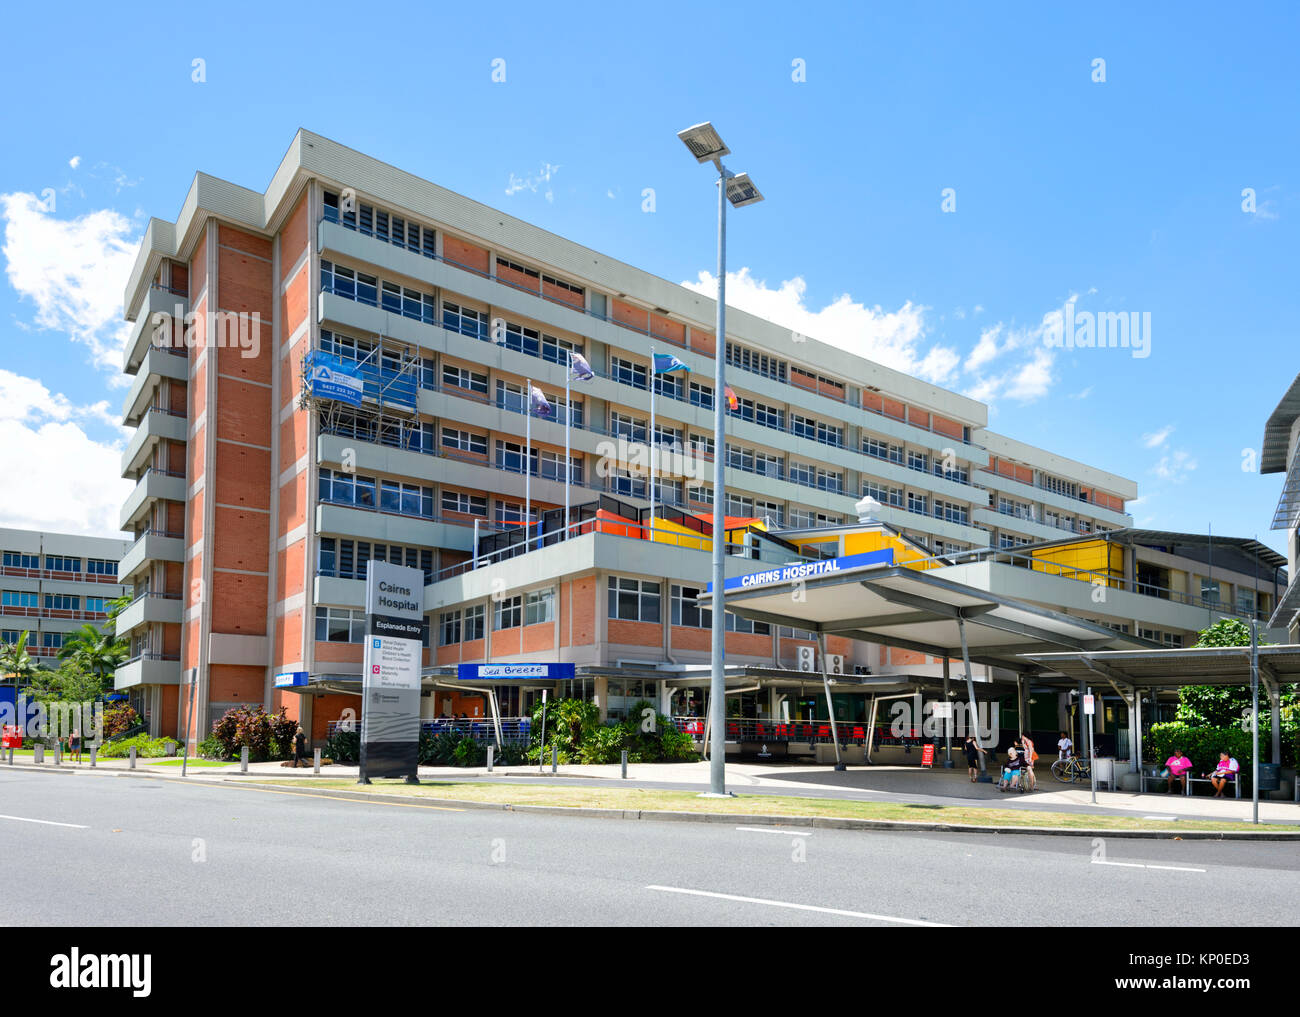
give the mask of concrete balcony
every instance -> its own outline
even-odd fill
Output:
[[[1070,516],[1086,516],[1116,528],[1131,527],[1134,523],[1131,515],[1115,511],[1093,503],[1070,497],[1003,476],[985,471],[979,471],[971,477],[986,488],[1026,502],[1039,503]],[[1068,531],[1046,526],[1046,530],[1053,535],[1044,539],[1057,539],[1070,535]]]
[[[184,502],[187,493],[184,474],[174,474],[150,468],[141,477],[123,505],[120,516],[120,525],[123,530],[133,530],[140,521],[145,518],[155,502],[161,500]]]
[[[143,685],[180,685],[181,665],[178,656],[146,653],[127,662],[115,670],[115,691],[120,691]]]
[[[133,581],[133,577],[143,568],[150,563],[156,561],[184,563],[184,543],[182,534],[161,532],[151,530],[142,535],[125,553],[119,564],[119,578],[125,583]]]
[[[185,415],[162,409],[154,408],[145,413],[121,457],[121,472],[123,476],[130,476],[143,468],[154,447],[162,440],[185,442],[188,436],[188,421]]]
[[[318,533],[386,543],[396,543],[447,548],[468,552],[473,550],[473,526],[445,523],[429,519],[380,512],[343,505],[325,503],[316,506],[316,525]]]
[[[184,382],[188,379],[189,364],[186,356],[151,347],[145,355],[123,405],[123,421],[126,426],[136,426],[143,415],[149,408],[156,388],[166,379]]]
[[[182,320],[189,311],[188,295],[175,293],[153,285],[147,293],[139,313],[133,325],[126,347],[124,358],[124,373],[136,374],[151,346],[153,334],[158,323],[154,315],[163,314]]]
[[[151,593],[146,593],[137,598],[118,615],[115,621],[117,635],[123,636],[132,630],[151,623],[163,623],[178,624],[182,621],[183,603],[179,595],[170,595]]]

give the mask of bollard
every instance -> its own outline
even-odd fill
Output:
[[[54,748],[54,765],[57,767],[61,765],[61,744],[56,740]]]
[[[628,752],[625,748],[621,753],[621,775],[622,779],[627,779]]]
[[[314,768],[313,770],[314,774],[319,774],[321,765],[322,753],[322,749],[318,747],[313,750],[314,762]]]
[[[137,750],[136,746],[131,746],[129,749],[129,769],[136,769],[136,764]]]
[[[33,760],[35,764],[43,765],[44,761],[44,745],[39,743],[38,743],[33,746]]]
[[[248,746],[241,747],[240,768],[241,774],[248,774],[249,749]]]
[[[558,762],[558,745],[553,743],[552,752],[552,772],[553,774],[557,772]]]
[[[493,771],[494,759],[494,746],[490,745],[487,748],[487,759],[486,768],[489,773]]]
[[[96,768],[97,764],[97,752],[98,750],[97,746],[92,746],[90,752],[90,768]]]

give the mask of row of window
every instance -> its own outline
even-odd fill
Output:
[[[38,608],[40,603],[40,595],[34,592],[5,590],[0,593],[0,603],[3,607],[24,608]],[[44,597],[44,609],[49,610],[72,611],[81,610],[82,597],[75,595],[46,593]],[[87,597],[85,611],[105,613],[105,597]]]
[[[61,649],[66,639],[71,637],[75,633],[49,632],[40,633],[39,643],[35,638],[33,633],[28,632],[28,647],[41,646],[48,649]],[[22,632],[18,630],[0,630],[0,644],[16,644],[22,636]]]
[[[363,644],[366,636],[366,612],[361,609],[350,609],[317,605],[315,617],[315,640],[321,642]],[[422,633],[422,645],[428,647],[428,631],[426,627]]]
[[[321,468],[318,484],[318,496],[321,501],[406,515],[427,518],[433,518],[433,488],[350,473],[345,471]]]
[[[11,551],[4,551],[1,560],[4,567],[21,569],[38,570],[42,568],[40,554]],[[44,569],[48,571],[66,572],[79,574],[83,572],[83,560],[79,557],[46,554],[44,558]],[[117,576],[118,562],[111,560],[89,558],[84,561],[86,574],[112,576]]]
[[[426,583],[432,582],[434,571],[434,557],[432,549],[330,537],[321,537],[318,550],[318,572],[322,575],[346,579],[366,579],[368,561],[374,560],[401,566],[421,569]]]
[[[328,221],[341,224],[348,228],[430,258],[436,258],[436,231],[383,209],[378,209],[369,204],[346,200],[341,201],[338,193],[326,191],[324,195],[324,218]]]

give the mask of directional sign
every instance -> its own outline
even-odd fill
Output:
[[[457,679],[461,681],[479,681],[483,680],[498,681],[536,680],[549,681],[573,680],[575,676],[575,663],[513,663],[511,664],[459,664],[457,670]]]

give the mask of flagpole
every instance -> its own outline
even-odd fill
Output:
[[[566,473],[564,522],[564,534],[563,539],[567,540],[569,536],[570,514],[570,493],[572,478],[572,470],[570,446],[570,433],[572,413],[571,408],[571,382],[573,367],[573,355],[572,350],[568,350],[568,369],[566,373],[565,406],[566,421],[565,426],[565,451]]]
[[[525,495],[526,499],[524,524],[526,537],[525,544],[525,552],[531,548],[531,422],[532,411],[531,407],[532,401],[531,397],[532,385],[530,377],[526,382],[526,390],[524,394],[524,406],[526,417],[526,448],[524,464],[525,482]]]
[[[649,444],[649,490],[650,512],[650,528],[649,539],[653,540],[655,513],[655,382],[656,375],[654,346],[650,347],[650,371],[649,375],[650,389],[650,427],[648,436]]]

